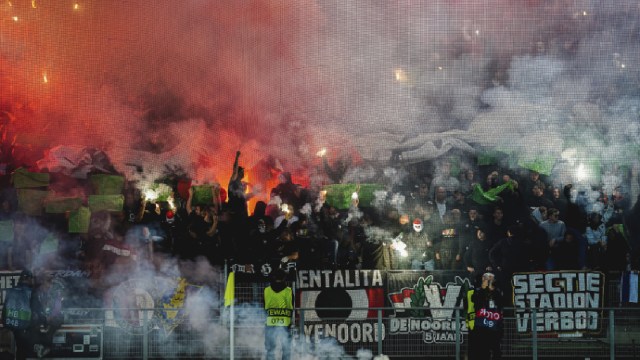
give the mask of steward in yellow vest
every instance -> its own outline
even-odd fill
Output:
[[[277,286],[274,290],[275,284],[264,289],[265,309],[267,312],[266,326],[285,326],[287,327],[291,325],[291,318],[293,309],[292,300],[292,289],[286,286],[278,292]]]
[[[466,319],[467,327],[471,332],[474,328],[475,312],[475,305],[473,302],[472,297],[474,293],[474,289],[470,289],[469,291],[468,289],[466,296],[467,298],[465,303],[466,305]]]
[[[276,269],[272,275],[271,285],[264,289],[264,303],[267,317],[266,321],[265,336],[266,360],[274,359],[278,345],[281,346],[282,360],[289,360],[291,355],[291,346],[289,332],[289,328],[293,311],[293,298],[292,289],[286,285],[286,281],[287,273],[281,269]]]

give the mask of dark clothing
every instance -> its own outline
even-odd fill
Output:
[[[496,243],[503,238],[507,237],[508,225],[504,220],[501,224],[497,224],[491,220],[486,226],[486,233],[487,239],[494,243]]]
[[[319,218],[321,235],[325,237],[330,240],[338,240],[340,236],[339,235],[342,219],[341,221],[340,216],[332,216],[323,213]]]
[[[491,289],[488,287],[485,288],[477,287],[472,296],[472,300],[477,314],[483,308],[494,311],[502,312],[504,305],[504,300],[502,292],[497,288]],[[496,320],[496,326],[488,326],[495,330],[502,330],[502,321],[497,319]],[[476,314],[475,329],[479,328],[478,319],[478,315]]]
[[[276,245],[276,253],[279,258],[292,255],[294,253],[299,251],[299,245],[298,243],[295,239],[290,241],[286,241],[278,240],[278,241]]]
[[[458,201],[454,200],[451,204],[451,209],[456,209],[460,210],[461,213],[463,218],[467,218],[469,210],[473,205],[470,201],[462,200],[464,201]]]
[[[457,270],[459,264],[456,260],[456,255],[458,254],[459,246],[459,235],[458,231],[455,227],[452,226],[443,228],[439,237],[434,244],[435,253],[440,256],[440,262],[436,261],[436,268],[443,270]]]
[[[4,326],[12,330],[16,344],[16,359],[20,360],[25,359],[33,353],[34,344],[41,344],[45,342],[40,331],[40,327],[47,327],[47,318],[41,302],[36,290],[31,286],[25,283],[19,283],[17,287],[6,291],[5,306],[2,313]],[[30,312],[30,319],[28,323],[23,325],[12,321],[12,317],[8,312],[18,313],[22,313],[26,311]],[[24,309],[25,302],[29,309]]]
[[[587,216],[583,211],[580,206],[575,203],[571,202],[571,187],[565,187],[564,191],[565,199],[567,199],[567,204],[565,217],[564,221],[567,228],[571,228],[582,231],[584,229],[588,226]]]
[[[553,208],[558,209],[560,213],[559,214],[559,218],[564,221],[566,218],[567,209],[568,203],[566,199],[562,197],[558,197],[560,198],[552,198],[551,200],[553,204]]]
[[[192,239],[191,243],[192,247],[187,253],[191,252],[193,258],[200,256],[205,256],[213,264],[222,264],[224,261],[224,253],[217,228],[214,233],[208,234],[213,224],[210,222],[205,221],[205,219],[200,216],[198,216],[191,225],[191,233]]]
[[[526,266],[527,264],[523,244],[523,239],[511,237],[506,237],[497,242],[492,248],[489,253],[490,261],[495,272],[497,281],[499,286],[504,290],[510,284],[510,280],[513,273],[527,270]]]
[[[546,232],[538,226],[530,222],[528,226],[526,226],[527,231],[523,240],[523,251],[526,258],[526,264],[522,265],[526,267],[525,271],[539,271],[545,269],[547,260],[549,253],[549,246]]]
[[[292,182],[291,174],[288,172],[284,172],[279,175],[284,178],[284,182],[282,182],[275,187],[271,191],[271,197],[276,196],[280,197],[283,204],[298,205],[298,198],[296,195],[296,191],[297,185]],[[296,210],[299,210],[298,207],[295,207]]]
[[[566,237],[565,240],[559,242],[556,247],[553,247],[550,255],[552,258],[556,267],[556,270],[580,270],[581,268],[579,258],[579,243],[577,239],[573,239],[568,242]]]
[[[246,188],[246,184],[240,179],[229,181],[228,190],[228,207],[234,218],[238,218],[242,219],[248,217],[248,213],[247,202],[245,195]]]
[[[468,220],[464,225],[460,227],[460,237],[458,254],[460,254],[463,262],[467,267],[465,259],[467,257],[467,253],[470,251],[471,245],[476,236],[477,229],[482,227],[483,223],[477,219],[474,221]]]
[[[471,298],[473,302],[476,313],[473,332],[473,348],[470,352],[470,359],[478,360],[501,359],[501,354],[500,343],[503,332],[503,315],[502,310],[504,306],[502,293],[497,289],[491,290],[488,286],[487,288],[476,288]]]
[[[500,343],[503,335],[497,331],[489,331],[481,329],[473,329],[473,345],[474,350],[469,354],[469,360],[477,360],[502,359],[502,353],[500,347]]]
[[[527,206],[536,208],[542,206],[546,207],[547,209],[552,208],[553,208],[553,204],[550,200],[543,196],[533,196],[529,198],[527,202],[526,201]]]
[[[410,231],[406,236],[405,240],[404,240],[407,246],[408,258],[411,260],[415,259],[423,262],[434,259],[434,252],[433,245],[428,236],[424,231],[418,232],[414,231]]]
[[[538,180],[532,180],[528,175],[518,181],[519,185],[519,188],[522,193],[526,203],[529,203],[529,200],[534,197],[533,193],[533,189],[536,185],[543,190],[543,193],[545,193],[548,186],[540,177]]]
[[[472,240],[469,249],[465,254],[464,263],[465,261],[465,266],[474,268],[474,274],[480,274],[484,273],[491,264],[490,260],[489,253],[493,245],[488,239],[480,240],[476,238]]]
[[[630,250],[630,247],[628,239],[624,226],[622,224],[618,224],[611,227],[607,230],[607,236],[608,240],[605,261],[605,269],[609,271],[625,271],[628,263],[627,258],[627,254]]]

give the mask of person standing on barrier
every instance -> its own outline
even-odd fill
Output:
[[[472,344],[473,348],[470,352],[470,359],[478,360],[501,359],[501,354],[500,343],[502,338],[503,328],[503,297],[501,292],[495,285],[495,276],[491,273],[486,273],[482,275],[481,286],[475,290],[471,297],[475,310],[475,314]]]
[[[291,356],[291,347],[289,331],[293,309],[293,298],[292,289],[286,285],[286,281],[287,273],[281,269],[275,269],[272,275],[271,285],[264,289],[264,301],[267,317],[265,331],[266,360],[276,359],[275,354],[279,344],[281,348],[281,360],[289,360]]]

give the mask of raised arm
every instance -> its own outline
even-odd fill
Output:
[[[241,154],[242,153],[238,150],[236,153],[236,154],[233,166],[233,172],[231,177],[231,181],[233,181],[237,180],[239,171],[239,158]]]
[[[193,192],[194,194],[193,186],[190,186],[188,190],[188,198],[185,207],[186,210],[189,215],[191,214],[193,210],[192,208]]]
[[[212,221],[210,226],[206,233],[207,236],[212,237],[216,233],[218,225],[218,217],[217,213],[212,212],[208,210],[208,216],[210,216]]]

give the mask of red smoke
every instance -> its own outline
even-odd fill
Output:
[[[16,137],[13,158],[9,160],[3,148],[3,161],[31,165],[44,155],[43,151],[58,145],[79,145],[105,150],[119,171],[127,172],[127,163],[140,164],[150,177],[160,175],[167,163],[180,166],[196,181],[217,181],[226,187],[236,150],[242,150],[241,165],[249,169],[268,158],[278,159],[283,167],[305,183],[305,167],[311,164],[319,147],[328,144],[315,144],[316,130],[309,125],[304,103],[324,85],[314,77],[318,73],[303,68],[307,59],[299,57],[307,36],[322,20],[313,1],[297,2],[296,7],[277,1],[222,2],[208,1],[190,1],[150,3],[144,0],[123,2],[77,1],[77,10],[72,2],[36,1],[3,2],[0,7],[0,110],[8,114],[3,116],[4,144]]]

